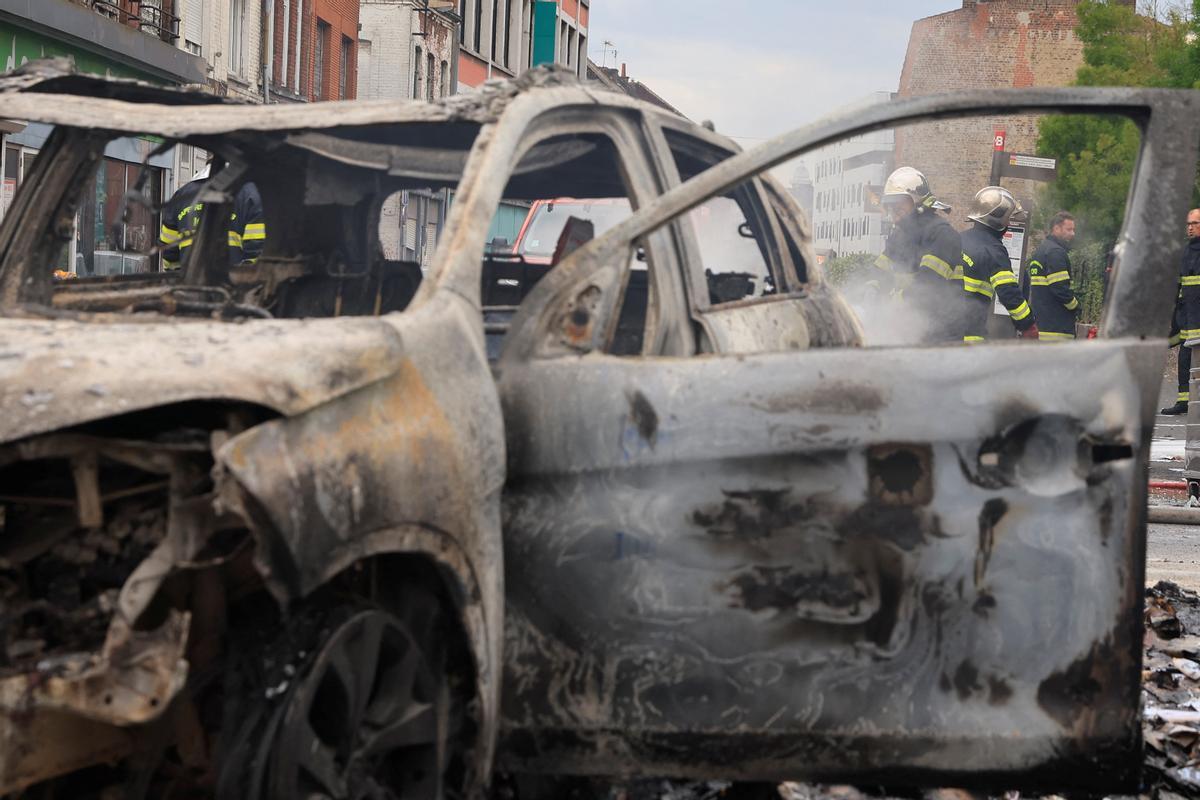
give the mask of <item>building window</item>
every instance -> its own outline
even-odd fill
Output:
[[[523,60],[525,69],[532,68],[534,44],[535,37],[532,0],[524,0],[523,23],[523,29],[526,33],[524,56]]]
[[[423,49],[419,46],[415,48],[414,69],[414,79],[412,97],[419,100],[423,95],[422,69],[423,65]]]
[[[91,178],[82,198],[76,219],[75,260],[72,271],[85,275],[108,275],[155,271],[158,265],[147,256],[132,251],[146,251],[157,242],[160,225],[160,216],[151,213],[150,208],[162,202],[164,170],[148,166],[148,181],[143,189],[150,205],[132,204],[125,206],[123,199],[128,191],[134,190],[143,165],[105,158]]]
[[[492,0],[492,23],[491,58],[494,63],[501,64],[501,54],[502,50],[499,44],[503,41],[504,33],[504,26],[500,16],[501,4],[500,0]]]
[[[185,49],[195,55],[202,55],[204,0],[185,0],[181,5],[182,16],[182,30]]]
[[[434,78],[435,64],[435,59],[433,53],[428,53],[426,64],[426,99],[432,102],[435,97],[435,82]]]
[[[473,19],[474,23],[473,36],[474,49],[477,53],[481,53],[482,13],[484,0],[473,0],[474,4],[474,9]]]
[[[341,41],[339,86],[339,98],[344,99],[349,98],[348,89],[350,85],[350,74],[352,70],[352,50],[353,44],[350,38],[343,36]]]
[[[460,34],[459,41],[465,43],[467,40],[467,21],[468,17],[467,0],[459,0],[458,8],[458,12],[460,20]]]
[[[313,100],[324,100],[326,96],[326,73],[328,68],[327,55],[329,47],[330,25],[324,21],[318,20],[315,46],[314,71]]]
[[[505,32],[503,39],[503,64],[507,67],[511,67],[511,43],[512,37],[509,31],[512,18],[512,4],[513,0],[505,0],[504,20]]]
[[[229,73],[239,77],[245,77],[245,0],[230,0],[230,14]]]
[[[311,21],[307,15],[303,15],[301,3],[297,0],[294,6],[295,16],[294,22],[291,26],[291,34],[295,39],[295,44],[291,46],[290,53],[293,70],[285,79],[285,83],[294,91],[299,94],[303,93],[312,83],[313,79],[308,69],[312,49],[316,46],[312,41]]]
[[[449,94],[449,79],[450,67],[448,61],[442,60],[440,66],[440,97],[447,97]]]

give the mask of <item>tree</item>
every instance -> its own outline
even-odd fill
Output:
[[[1033,227],[1043,229],[1048,217],[1059,209],[1069,209],[1080,215],[1080,245],[1074,253],[1077,294],[1098,298],[1102,270],[1093,268],[1116,239],[1122,224],[1133,168],[1140,150],[1140,136],[1135,123],[1114,115],[1048,116],[1039,125],[1038,153],[1058,160],[1058,179],[1043,190]],[[1200,0],[1192,0],[1187,4],[1153,0],[1142,3],[1138,13],[1130,6],[1105,0],[1081,0],[1077,7],[1079,25],[1076,33],[1083,43],[1083,61],[1074,83],[1079,86],[1138,86],[1162,88],[1200,88]],[[1200,205],[1200,187],[1194,190],[1193,205]]]
[[[842,288],[847,288],[877,276],[874,265],[877,256],[866,254],[850,254],[831,259],[824,267],[825,275],[832,285]]]

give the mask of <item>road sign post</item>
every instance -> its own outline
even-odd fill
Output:
[[[1005,129],[997,129],[994,131],[993,144],[993,154],[991,174],[989,181],[990,185],[999,185],[1001,165],[1001,160],[1004,154],[1006,143],[1006,133]]]

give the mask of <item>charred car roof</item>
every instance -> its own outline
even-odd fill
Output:
[[[623,106],[677,120],[681,119],[653,105],[606,90],[590,88],[565,68],[551,66],[532,69],[515,80],[490,81],[478,90],[432,102],[412,100],[362,100],[263,105],[235,102],[193,90],[162,87],[134,80],[110,80],[76,73],[66,59],[47,59],[28,64],[0,79],[0,95],[4,96],[5,116],[60,125],[98,128],[122,133],[149,134],[170,138],[231,133],[239,131],[290,131],[308,129],[348,128],[385,124],[445,122],[495,123],[515,98],[533,91],[560,90],[560,102]],[[45,94],[71,95],[71,104],[47,104]]]

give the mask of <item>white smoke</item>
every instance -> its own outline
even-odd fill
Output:
[[[893,347],[928,343],[932,331],[941,327],[943,320],[932,319],[911,303],[905,302],[903,297],[886,289],[888,276],[883,275],[885,280],[877,284],[873,275],[864,275],[861,271],[849,279],[848,284],[840,287],[843,296],[858,318],[865,335],[864,345],[870,347]]]

